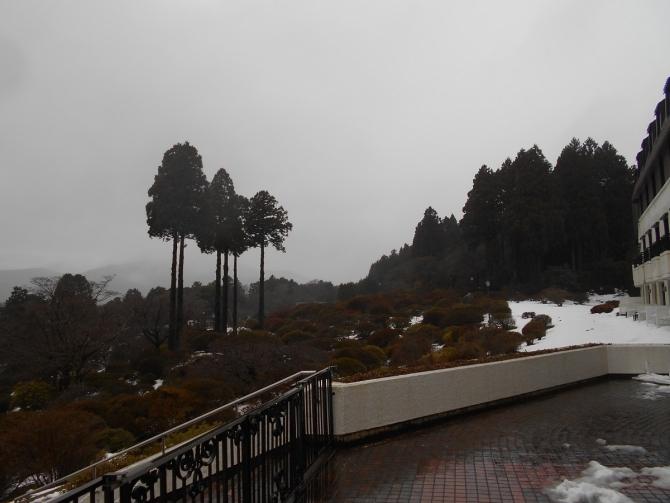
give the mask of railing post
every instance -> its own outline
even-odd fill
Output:
[[[244,419],[241,425],[242,427],[242,473],[242,482],[243,502],[252,502],[251,487],[251,440],[249,418],[248,414]]]

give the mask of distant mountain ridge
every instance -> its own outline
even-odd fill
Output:
[[[122,295],[129,289],[136,288],[145,295],[151,288],[158,286],[169,287],[170,281],[170,266],[162,263],[147,261],[140,261],[130,263],[110,265],[83,271],[58,271],[46,268],[32,268],[5,270],[0,270],[0,302],[4,302],[10,295],[14,286],[29,286],[32,278],[43,276],[59,276],[67,272],[83,274],[89,280],[98,281],[105,276],[113,275],[114,279],[110,285],[111,289]],[[211,266],[194,263],[185,268],[185,285],[190,286],[195,280],[205,284],[211,283],[214,279],[214,271]],[[239,279],[243,284],[247,284],[258,281],[258,271],[248,266],[239,266]],[[299,283],[306,283],[310,279],[290,271],[278,271],[266,270],[266,278],[272,275],[294,280]],[[232,267],[229,274],[232,276]]]

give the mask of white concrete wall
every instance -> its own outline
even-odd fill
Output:
[[[670,345],[640,344],[642,345],[617,345],[607,346],[608,374],[641,374],[646,372],[645,361],[649,361],[650,372],[668,374],[670,361]]]
[[[333,382],[334,434],[341,439],[348,440],[360,438],[408,423],[486,404],[610,374],[639,374],[645,372],[645,360],[649,361],[652,372],[667,373],[670,360],[670,346],[639,345],[618,345],[593,347],[497,362],[371,380],[353,383]]]

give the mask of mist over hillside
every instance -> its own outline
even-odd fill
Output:
[[[31,278],[43,276],[59,276],[65,273],[82,274],[90,281],[99,281],[103,276],[114,275],[114,279],[110,286],[112,290],[124,294],[128,289],[136,288],[145,296],[152,287],[159,286],[169,288],[170,282],[170,265],[162,262],[145,260],[122,264],[112,264],[97,268],[85,270],[67,270],[59,271],[47,268],[30,268],[10,270],[0,270],[0,302],[4,302],[9,296],[14,286],[30,285]],[[215,280],[214,264],[203,263],[202,261],[193,261],[184,269],[185,285],[190,286],[196,281],[207,284]],[[247,285],[259,281],[259,271],[252,266],[239,264],[238,269],[240,283]],[[273,275],[293,280],[299,283],[307,283],[310,279],[290,271],[266,269],[266,279]],[[230,273],[232,278],[232,262]]]

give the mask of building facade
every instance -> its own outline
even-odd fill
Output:
[[[633,277],[635,286],[640,288],[641,300],[646,310],[640,312],[642,318],[661,317],[670,319],[670,294],[670,228],[669,224],[670,206],[670,183],[666,183],[670,178],[670,106],[670,77],[664,86],[664,99],[659,102],[655,110],[655,120],[650,123],[647,129],[648,136],[642,141],[642,149],[637,156],[636,182],[633,194],[633,208],[637,223],[639,254],[633,263]]]

